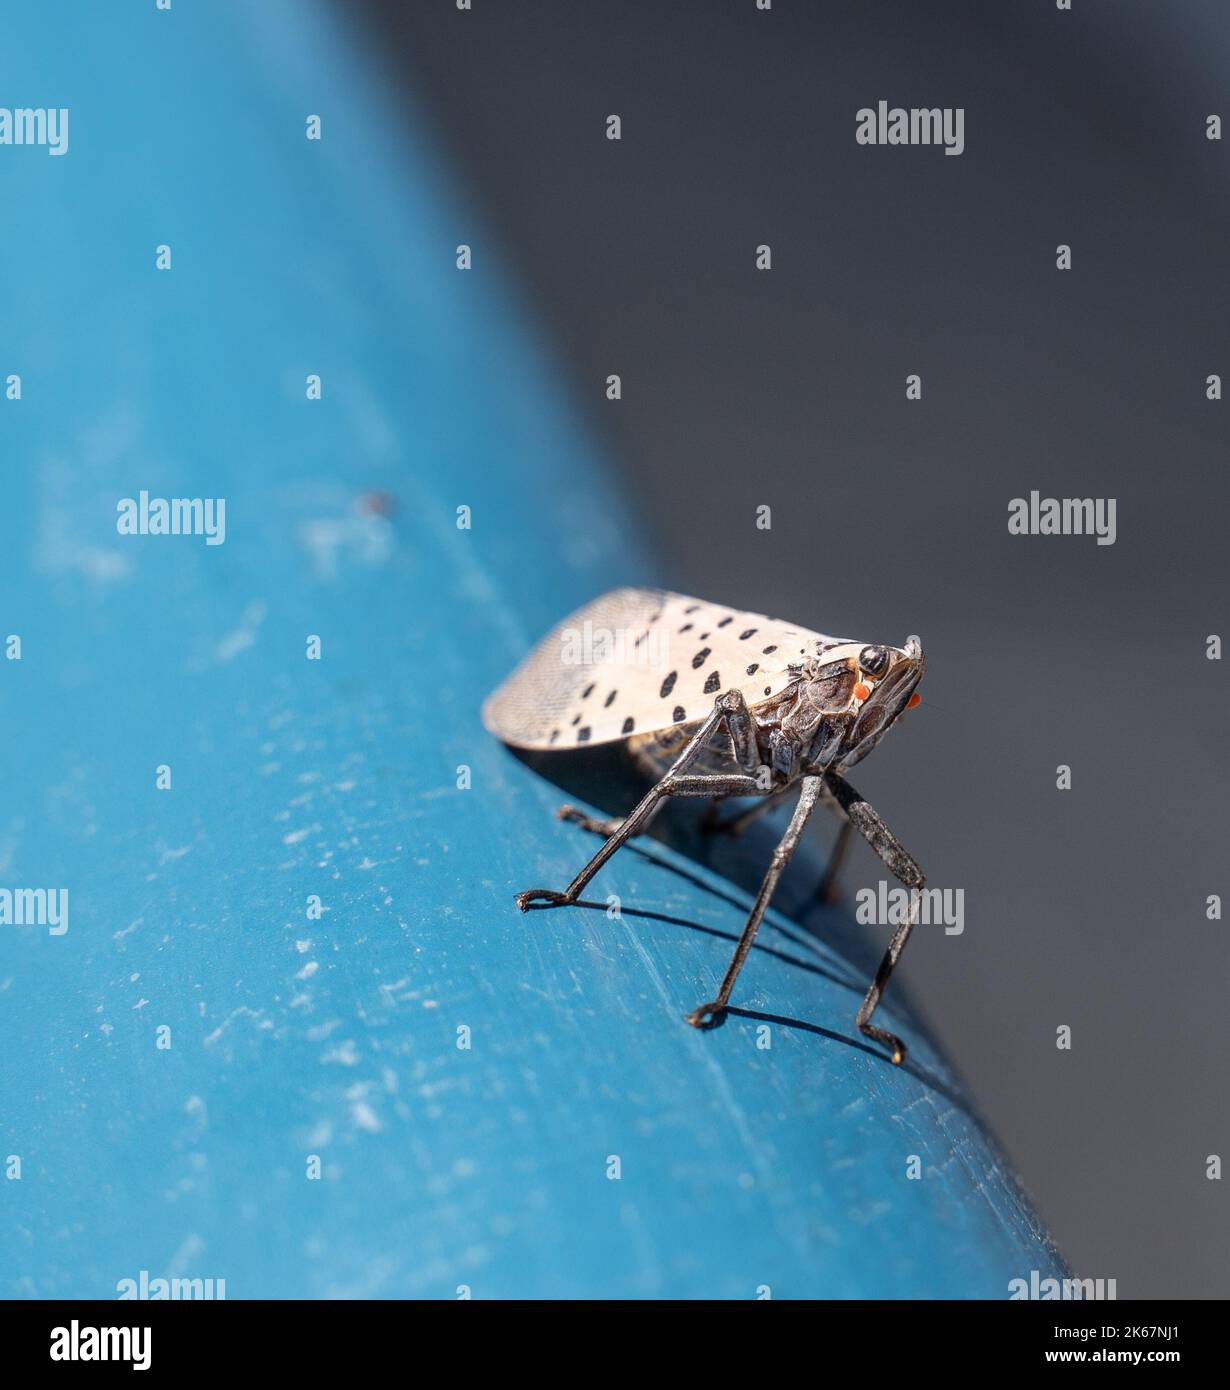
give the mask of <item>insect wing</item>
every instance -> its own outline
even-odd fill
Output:
[[[837,640],[760,615],[661,590],[625,588],[604,595],[562,620],[483,705],[485,727],[512,746],[541,750],[607,743],[705,718],[720,693],[737,688],[751,706],[781,694],[796,677],[790,667],[837,644]]]
[[[590,743],[605,743],[629,736],[622,729],[633,711],[644,711],[662,676],[654,674],[650,639],[666,598],[661,590],[624,588],[604,594],[567,617],[547,634],[483,705],[483,721],[488,730],[510,745],[530,749],[561,748]]]

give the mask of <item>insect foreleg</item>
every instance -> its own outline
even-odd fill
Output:
[[[727,1006],[734,984],[745,962],[779,879],[790,859],[821,793],[822,779],[814,774],[803,778],[801,792],[792,818],[782,839],[774,851],[769,868],[748,918],[716,999],[700,1006],[687,1016],[687,1021],[697,1027],[704,1027]]]
[[[732,690],[719,697],[717,704],[723,708],[725,728],[730,735],[734,762],[746,773],[753,775],[759,774],[761,764],[753,721],[742,694],[737,690]]]
[[[748,713],[742,695],[737,691],[728,691],[718,697],[713,710],[664,775],[621,823],[564,892],[541,889],[528,890],[516,896],[517,906],[524,911],[533,905],[552,906],[573,903],[600,868],[633,836],[641,832],[665,797],[676,795],[725,795],[744,796],[761,794],[761,788],[753,776],[689,777],[685,774],[720,724],[730,730],[730,721]]]
[[[856,1022],[861,1032],[889,1047],[895,1064],[902,1062],[906,1054],[905,1043],[893,1034],[871,1024],[870,1020],[880,1000],[917,919],[921,892],[925,886],[925,876],[917,863],[899,842],[878,814],[849,783],[834,772],[825,774],[827,784],[849,821],[864,837],[889,870],[910,892],[910,907],[905,920],[896,928],[873,982],[856,1016]]]

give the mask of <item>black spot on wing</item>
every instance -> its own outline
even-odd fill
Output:
[[[584,689],[581,695],[582,700],[587,699],[593,691],[596,686],[592,683]]]
[[[700,610],[701,604],[693,604],[684,610],[686,615],[690,615]]]
[[[715,668],[709,675],[704,686],[704,694],[712,694],[720,691],[720,675]]]
[[[730,624],[733,620],[733,616],[727,616],[717,624],[718,628],[723,628]]]
[[[706,647],[698,651],[692,660],[692,665],[694,669],[699,669],[704,663],[711,653],[710,649]]]
[[[692,629],[693,625],[691,622],[687,622],[679,630],[680,633],[684,633]]]
[[[666,676],[662,684],[660,690],[660,698],[664,699],[668,698],[675,685],[677,678],[677,672],[673,671]]]
[[[745,631],[740,634],[740,640],[748,640],[756,634],[757,630],[756,627]]]
[[[627,735],[633,732],[635,727],[635,722],[632,716],[628,716],[623,723],[621,731],[623,735]]]
[[[552,731],[549,739],[549,743],[555,743],[559,737],[561,730],[557,728]]]
[[[577,742],[585,742],[589,740],[592,732],[590,726],[586,726],[578,730],[577,735]]]
[[[759,664],[757,663],[752,663],[747,667],[746,672],[747,675],[753,675],[758,670]]]
[[[570,722],[572,727],[576,727],[580,722],[582,716],[579,712]]]
[[[771,645],[765,648],[764,647],[762,654],[770,654],[776,651],[778,646],[774,645]]]
[[[616,689],[612,689],[604,701],[604,708],[609,708],[614,701],[618,693]]]
[[[672,718],[673,722],[678,723],[684,722],[686,717],[686,712],[683,706],[676,706],[672,713]]]

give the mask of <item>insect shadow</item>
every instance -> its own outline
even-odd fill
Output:
[[[818,895],[837,828],[836,819],[817,819],[817,829],[799,846],[775,898],[777,934],[805,954],[785,950],[762,938],[753,947],[858,993],[882,954],[883,943],[855,920],[847,902],[822,900]],[[680,864],[678,859],[654,853],[653,841],[666,846],[677,856],[719,874],[744,894],[755,897],[770,857],[781,836],[781,821],[789,817],[790,804],[776,808],[735,836],[706,827],[706,808],[691,800],[672,801],[645,835],[625,846],[624,854],[633,853],[680,877],[694,887],[743,913],[747,902]],[[557,753],[509,749],[522,763],[561,789],[565,800],[574,799],[614,817],[627,815],[644,793],[645,781],[618,745]],[[809,1022],[728,1006],[727,1014],[794,1028],[846,1044],[889,1064],[883,1052],[858,1040]],[[664,922],[734,941],[738,934],[624,903],[620,909],[624,917]],[[907,1056],[905,1069],[964,1109],[969,1105],[933,1074],[914,1067]],[[917,1023],[920,1015],[907,990],[901,989],[894,1000],[898,1011]],[[586,832],[576,829],[579,859],[586,855]],[[606,912],[607,903],[581,900],[574,905]],[[727,810],[733,813],[748,803],[732,802]]]
[[[710,1026],[710,1030],[722,1027],[728,1016],[805,1032],[859,1051],[891,1069],[895,1069],[891,1060],[883,1051],[849,1035],[836,1032],[809,1021],[729,1004]],[[920,1066],[910,1055],[900,1068],[986,1128],[986,1123],[973,1109],[968,1099],[943,1078]],[[777,948],[759,940],[754,949],[776,958],[791,966],[822,977],[857,992],[862,988],[859,981],[851,975],[842,975],[824,966]],[[620,905],[622,917],[674,925],[732,942],[738,941],[738,934],[665,913]],[[742,911],[742,904],[733,896],[715,891],[711,885],[664,859],[636,848],[637,854]],[[608,911],[608,902],[577,899],[573,907],[604,913]],[[799,936],[778,926],[778,931],[792,941],[800,941]]]

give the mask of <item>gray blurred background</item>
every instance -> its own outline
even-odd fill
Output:
[[[640,508],[673,587],[834,633],[893,643],[920,632],[929,655],[923,702],[854,778],[940,887],[965,889],[965,934],[919,931],[902,968],[1079,1275],[1117,1279],[1120,1297],[1230,1295],[1228,1189],[1204,1176],[1207,1155],[1230,1157],[1225,1034],[1227,923],[1206,920],[1205,896],[1226,893],[1226,665],[1205,659],[1206,635],[1228,635],[1227,403],[1206,400],[1206,376],[1230,377],[1230,143],[1205,139],[1207,114],[1230,120],[1230,7],[1220,0],[1143,3],[892,3],[629,3],[414,3],[350,0],[407,99],[427,113],[552,339],[557,360]],[[965,152],[858,146],[854,113],[884,97],[891,105],[965,108]],[[1030,493],[1118,499],[1118,541],[1008,535],[1008,501]],[[883,876],[861,848],[850,863],[849,888]],[[607,114],[622,116],[622,142],[603,138]],[[772,245],[773,270],[754,269],[757,244]],[[922,401],[906,401],[906,374],[922,375]],[[603,383],[620,373],[624,400],[607,402]],[[1058,244],[1072,246],[1073,270],[1056,271]],[[1057,765],[1072,766],[1072,790],[1056,790]],[[772,506],[772,531],[755,528],[758,505]],[[1061,1024],[1072,1027],[1072,1051],[1055,1048]]]

